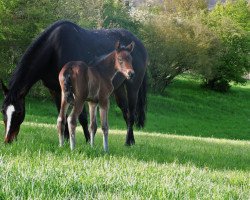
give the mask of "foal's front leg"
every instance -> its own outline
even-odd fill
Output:
[[[103,143],[104,151],[107,152],[108,152],[108,112],[109,106],[109,102],[108,100],[104,102],[105,103],[100,104],[100,116],[101,124],[103,132]]]
[[[90,121],[89,129],[90,135],[90,142],[92,148],[94,145],[94,139],[97,129],[97,121],[96,116],[97,104],[92,102],[90,102],[88,103],[89,107]]]

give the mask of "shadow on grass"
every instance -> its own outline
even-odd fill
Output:
[[[211,169],[240,170],[250,170],[250,148],[249,144],[241,145],[228,142],[223,143],[203,140],[198,138],[190,139],[179,137],[177,138],[169,136],[170,137],[159,137],[141,135],[136,138],[137,144],[132,147],[115,148],[111,143],[111,150],[113,147],[111,154],[117,156],[125,156],[133,158],[141,161],[163,163],[167,162],[169,163],[176,162],[182,164],[192,164],[198,167],[207,167]],[[115,138],[116,142],[113,144],[121,143],[122,139],[120,135],[112,135],[111,137]]]

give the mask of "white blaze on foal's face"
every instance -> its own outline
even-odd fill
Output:
[[[12,118],[13,114],[15,111],[15,107],[13,105],[9,105],[6,110],[7,123],[6,124],[6,137],[8,135],[11,125]]]

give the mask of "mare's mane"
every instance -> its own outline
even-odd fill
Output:
[[[47,38],[50,33],[57,27],[65,23],[70,23],[74,25],[72,22],[64,20],[62,20],[53,24],[44,31],[39,37],[34,39],[34,40],[25,52],[22,57],[20,61],[17,65],[13,74],[11,77],[9,84],[9,88],[11,88],[16,81],[18,81],[20,74],[24,74],[30,70],[31,67],[32,69],[32,64],[31,64],[33,59],[32,58],[37,51],[41,49],[38,49],[43,45]]]
[[[15,101],[17,97],[18,93],[20,89],[20,79],[27,74],[32,67],[33,67],[32,62],[34,58],[34,56],[45,42],[50,33],[57,27],[65,23],[70,23],[74,25],[71,21],[62,20],[53,24],[44,31],[38,38],[34,39],[34,40],[25,52],[22,57],[20,61],[14,71],[10,79],[8,87],[10,89],[5,101]]]

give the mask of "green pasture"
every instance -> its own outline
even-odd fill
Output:
[[[163,95],[149,94],[148,99],[148,117],[145,129],[135,131],[136,145],[131,147],[124,146],[126,132],[121,113],[112,99],[109,118],[110,130],[109,142],[110,148],[109,154],[105,154],[102,149],[102,135],[99,128],[97,135],[95,147],[91,148],[84,140],[81,127],[77,128],[77,142],[75,151],[70,151],[68,144],[59,149],[56,127],[56,120],[57,116],[56,109],[50,98],[42,99],[26,98],[26,118],[23,124],[17,141],[10,145],[0,144],[0,199],[250,199],[250,84],[243,86],[234,86],[229,93],[221,94],[202,89],[196,80],[184,76],[178,79],[169,87]],[[2,121],[0,125],[1,137],[4,138],[4,127]]]

